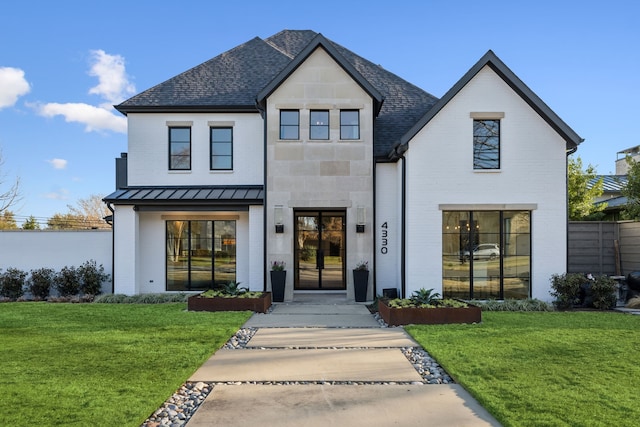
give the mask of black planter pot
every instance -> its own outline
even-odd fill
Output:
[[[368,284],[369,270],[353,270],[354,285],[355,297],[355,302],[366,302]]]
[[[281,271],[270,271],[271,282],[272,292],[272,298],[274,302],[283,302],[284,298],[286,278],[286,269]]]

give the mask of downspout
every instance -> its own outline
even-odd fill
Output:
[[[263,120],[263,187],[264,191],[263,204],[263,279],[263,292],[267,292],[267,213],[267,140],[267,130],[266,109],[256,100],[255,105]]]
[[[565,266],[565,272],[568,272],[569,268],[569,220],[570,222],[569,213],[569,199],[568,176],[568,157],[577,151],[578,147],[576,146],[566,151],[565,172],[565,181],[566,203],[566,233],[565,237],[566,241]]]
[[[401,298],[405,298],[406,292],[406,246],[405,242],[406,238],[406,159],[404,155],[408,148],[406,144],[397,144],[394,148],[394,150],[391,156],[392,160],[402,160],[401,179],[401,230],[400,237],[401,241],[400,250],[401,259],[400,263],[401,271],[400,270],[401,278]]]
[[[402,241],[401,250],[401,298],[406,298],[406,245],[405,241],[406,237],[406,159],[403,152],[399,157],[402,162],[402,174],[401,181],[402,179],[401,190],[401,237]]]
[[[114,294],[115,292],[115,235],[114,227],[115,219],[115,212],[113,208],[111,203],[106,203],[107,207],[111,212],[112,216],[112,221],[111,225],[112,233],[112,262],[111,267],[112,265],[111,284],[111,293]]]

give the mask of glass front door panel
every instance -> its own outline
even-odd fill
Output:
[[[296,289],[317,289],[319,281],[319,274],[320,270],[317,268],[318,256],[318,217],[306,214],[304,215],[296,216],[296,224],[297,228],[296,239],[296,267],[295,271],[296,285]]]
[[[345,252],[344,231],[345,216],[344,212],[325,212],[321,211],[311,212],[296,212],[295,219],[295,278],[294,289],[301,290],[342,290],[346,289],[344,261]]]

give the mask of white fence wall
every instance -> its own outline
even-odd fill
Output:
[[[15,268],[28,272],[35,269],[46,267],[59,271],[62,267],[69,266],[77,267],[89,260],[95,260],[98,265],[102,264],[106,273],[112,276],[112,234],[110,230],[51,231],[47,230],[2,230],[0,234],[0,269]],[[103,284],[102,293],[111,293],[111,281]]]

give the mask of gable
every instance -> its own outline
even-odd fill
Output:
[[[489,69],[498,76],[508,86],[556,132],[566,143],[566,150],[575,151],[583,139],[576,133],[510,70],[490,49],[415,125],[403,136],[389,157],[394,157],[406,151],[409,141],[443,109],[462,90],[474,79],[481,70]]]
[[[293,71],[270,93],[269,99],[285,99],[294,100],[302,106],[307,105],[339,105],[349,101],[367,99],[368,103],[375,104],[376,100],[371,98],[371,94],[362,88],[345,69],[340,66],[323,48],[318,47]]]
[[[273,79],[258,95],[257,102],[264,106],[266,98],[270,95],[293,73],[304,63],[319,50],[322,50],[336,62],[343,70],[347,74],[366,92],[369,94],[374,101],[376,116],[379,111],[383,102],[383,97],[378,90],[357,71],[354,66],[345,59],[326,38],[319,34]]]

